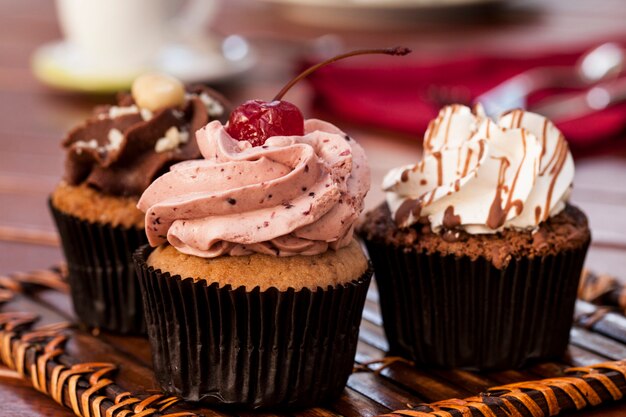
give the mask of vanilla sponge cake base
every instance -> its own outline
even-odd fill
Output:
[[[128,228],[133,227],[143,230],[144,224],[144,214],[136,207],[138,199],[132,196],[116,196],[105,194],[84,184],[73,186],[62,181],[53,192],[52,197],[52,203],[54,207],[62,212],[93,223],[107,224],[114,227],[119,226]]]
[[[223,256],[215,258],[203,258],[181,253],[170,245],[163,245],[152,251],[147,260],[148,265],[172,275],[179,275],[183,278],[192,278],[196,281],[205,280],[208,285],[217,282],[220,287],[230,284],[233,289],[243,286],[249,291],[258,286],[262,291],[275,286],[280,292],[292,288],[299,290],[305,288],[314,290],[318,287],[324,288],[347,283],[360,278],[368,268],[368,262],[360,245],[355,239],[349,245],[336,251],[329,250],[322,254],[310,256],[302,255],[284,257],[256,254],[245,256]]]

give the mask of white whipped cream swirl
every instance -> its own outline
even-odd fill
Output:
[[[570,193],[574,172],[573,160],[566,141],[561,133],[552,122],[540,115],[516,109],[501,116],[497,123],[486,117],[479,105],[474,111],[462,105],[452,105],[443,108],[429,126],[424,138],[424,158],[416,164],[393,169],[385,177],[383,185],[393,218],[400,227],[407,227],[426,217],[435,233],[444,230],[463,230],[471,234],[492,233],[508,228],[523,230],[534,230],[540,223],[563,210]]]

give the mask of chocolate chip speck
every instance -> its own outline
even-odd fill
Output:
[[[350,141],[351,140],[350,136],[346,135],[344,135],[344,139],[347,141]]]
[[[234,205],[236,204],[236,199],[232,198],[228,198],[227,201],[229,204]]]
[[[302,187],[302,191],[305,192],[307,191],[307,187]]]
[[[305,165],[304,170],[305,173],[308,173],[309,172],[309,168],[308,165]]]
[[[315,195],[315,193],[314,192],[310,192],[308,195],[311,197],[314,197]]]
[[[286,209],[290,209],[295,206],[291,205],[293,204],[287,203],[283,203],[283,205]]]

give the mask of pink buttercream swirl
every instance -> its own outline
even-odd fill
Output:
[[[259,253],[281,256],[301,255],[314,255],[346,246],[352,239],[354,225],[363,208],[363,202],[370,185],[369,167],[363,149],[352,139],[333,125],[319,120],[305,120],[305,136],[277,136],[269,138],[263,146],[253,147],[249,142],[232,139],[219,121],[213,121],[197,132],[196,139],[204,159],[187,161],[172,166],[171,171],[158,178],[146,189],[137,206],[146,213],[146,232],[151,246],[157,246],[167,241],[182,253],[209,258],[225,255],[237,256]]]

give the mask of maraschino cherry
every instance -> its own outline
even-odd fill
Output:
[[[299,81],[318,69],[333,62],[352,56],[370,54],[384,54],[398,56],[406,55],[412,51],[407,48],[398,47],[394,48],[359,50],[341,54],[308,68],[285,85],[271,102],[256,99],[247,101],[233,110],[226,126],[226,130],[230,136],[238,140],[247,140],[254,146],[262,146],[268,138],[274,136],[304,135],[304,118],[299,109],[293,104],[281,99],[291,87]]]

